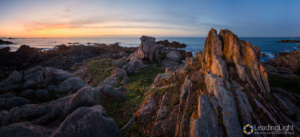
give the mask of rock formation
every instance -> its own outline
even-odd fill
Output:
[[[141,129],[145,132],[150,132],[152,136],[244,136],[243,127],[247,124],[258,126],[266,126],[269,124],[274,126],[283,125],[293,125],[293,130],[288,130],[296,136],[299,136],[300,130],[300,123],[299,100],[299,96],[279,88],[270,88],[268,80],[268,74],[265,67],[259,62],[260,52],[259,48],[246,41],[240,39],[229,30],[221,30],[219,34],[212,28],[206,39],[203,55],[199,54],[192,58],[186,58],[186,65],[182,66],[176,70],[169,72],[169,68],[166,73],[158,75],[153,84],[140,108],[135,114],[139,123],[146,127],[154,125],[151,131],[147,128]],[[263,135],[253,134],[251,136],[268,136],[263,134],[266,131],[261,131]]]
[[[296,50],[298,51],[294,51],[282,56],[280,56],[274,59],[268,61],[267,64],[271,65],[272,66],[277,68],[279,67],[283,67],[293,72],[294,73],[299,75],[300,73],[300,50]]]
[[[129,56],[130,61],[131,60],[132,60],[136,59],[134,58],[137,57],[143,60],[149,60],[150,62],[158,60],[158,52],[156,44],[155,39],[154,37],[143,36],[139,39],[141,40],[141,44],[140,44],[138,49],[133,53]]]

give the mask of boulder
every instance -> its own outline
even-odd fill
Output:
[[[88,87],[84,87],[76,92],[76,93],[53,101],[41,104],[28,104],[23,106],[14,111],[11,119],[8,119],[6,123],[15,123],[20,121],[29,120],[30,123],[40,125],[46,125],[50,127],[56,127],[70,114],[75,110],[80,107],[87,106],[87,107],[97,105],[99,104],[98,92],[97,88]]]
[[[26,96],[27,97],[36,95],[36,91],[31,89],[28,89],[24,91],[21,93],[22,96]]]
[[[115,88],[109,85],[102,85],[104,86],[98,87],[99,91],[98,93],[100,96],[103,95],[113,96],[118,97],[122,99],[126,99],[125,95],[121,92]]]
[[[116,123],[113,118],[109,117],[107,113],[103,107],[99,105],[96,105],[92,107],[82,107],[77,109],[72,113],[62,122],[60,127],[58,129],[52,136],[55,137],[76,136],[94,136],[121,137],[121,134],[119,129]]]
[[[172,80],[172,73],[165,73],[161,74],[158,74],[154,81],[154,83],[157,87],[158,86],[165,84],[169,84]]]
[[[124,60],[118,59],[120,60],[115,61],[113,64],[114,67],[118,68],[122,68],[122,67],[126,62]]]
[[[48,90],[42,89],[37,89],[36,92],[36,96],[39,98],[45,98],[49,96],[49,94]]]
[[[111,73],[111,77],[126,77],[127,76],[127,72],[123,69],[119,68],[115,68]]]
[[[128,76],[126,76],[121,82],[122,85],[125,85],[130,82],[130,80]]]
[[[25,122],[21,122],[12,124],[8,126],[3,126],[5,127],[0,128],[0,136],[11,137],[15,137],[19,136],[26,137],[38,137],[47,136],[51,136],[52,133],[54,133],[54,129],[38,125],[31,124],[31,123],[27,121]]]
[[[20,107],[26,104],[30,104],[31,102],[30,100],[19,97],[11,97],[13,98],[8,98],[5,104],[5,108],[8,109],[10,109],[14,107]]]
[[[5,79],[4,81],[0,83],[0,91],[3,90],[7,90],[17,88],[20,86],[18,85],[22,80],[23,75],[20,72],[14,71],[10,74],[9,78]]]
[[[39,84],[37,81],[33,81],[29,80],[27,81],[25,81],[23,85],[24,88],[28,88],[36,85]]]
[[[182,59],[181,54],[177,51],[172,51],[166,55],[166,59],[171,61],[178,62],[180,63]]]
[[[58,85],[52,85],[48,86],[48,90],[52,91],[67,92],[73,93],[74,92],[86,86],[91,86],[86,83],[80,78],[76,77],[71,77],[62,82]]]
[[[38,83],[44,82],[44,78],[43,73],[44,75],[43,71],[37,70],[36,72],[30,73],[29,74],[24,76],[24,81],[34,81]]]
[[[45,70],[45,83],[48,83],[52,81],[57,81],[64,80],[69,78],[74,77],[74,75],[66,71],[59,69],[54,69],[50,67],[46,67]]]
[[[135,68],[141,68],[145,67],[144,63],[141,59],[137,58],[135,58],[129,62],[130,65]]]
[[[101,87],[103,85],[109,85],[113,86],[118,84],[119,82],[118,81],[119,79],[115,77],[108,77],[105,79],[106,80],[100,83]]]
[[[280,56],[274,59],[268,61],[267,64],[272,65],[274,67],[278,67],[276,68],[281,67],[286,68],[290,70],[294,73],[300,75],[300,50],[296,50],[298,51],[294,51],[286,54],[287,55]]]

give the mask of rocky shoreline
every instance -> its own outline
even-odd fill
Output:
[[[300,64],[299,50],[276,58],[266,63],[259,62],[260,55],[260,49],[248,42],[240,39],[229,30],[220,30],[219,35],[216,30],[211,29],[208,34],[203,51],[196,52],[194,57],[189,53],[180,50],[167,48],[170,43],[156,42],[154,37],[143,36],[140,38],[141,42],[138,48],[128,48],[120,47],[117,43],[109,45],[89,46],[69,46],[61,45],[49,51],[44,51],[26,46],[21,46],[19,50],[13,53],[8,48],[0,50],[1,54],[1,66],[2,78],[0,82],[0,136],[93,136],[190,136],[194,137],[207,136],[246,136],[242,128],[247,124],[258,126],[267,125],[293,125],[293,136],[299,136],[300,132],[300,94],[297,90],[297,83],[290,82],[294,88],[287,88],[278,84],[274,86],[274,78],[299,80]],[[262,134],[253,134],[250,136],[269,136]]]

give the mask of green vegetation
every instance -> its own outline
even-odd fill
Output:
[[[124,86],[126,88],[131,92],[127,93],[126,94],[126,100],[121,100],[120,98],[114,97],[104,97],[100,99],[101,104],[105,108],[107,108],[108,115],[114,119],[120,128],[121,128],[131,119],[133,115],[139,108],[141,104],[147,95],[146,91],[147,92],[156,77],[159,73],[164,73],[164,70],[162,70],[157,68],[158,64],[159,63],[153,63],[149,64],[146,64],[150,66],[139,70],[139,72],[137,73],[132,74],[128,75],[129,77],[132,81]],[[135,125],[133,125],[130,130],[129,132],[123,133],[123,136],[142,136],[141,128],[135,128]],[[96,70],[95,73],[93,73],[92,77],[95,78],[95,74],[98,74],[102,72],[100,70]],[[100,79],[105,80],[109,75],[105,77],[101,75],[102,76],[97,79],[100,83]],[[101,67],[101,65],[100,64],[97,68]],[[136,132],[137,133],[132,133],[132,132]]]
[[[105,79],[111,75],[111,69],[113,69],[113,62],[110,60],[106,59],[102,59],[100,60],[96,60],[89,62],[89,69],[92,75],[92,77],[91,81],[92,81],[91,85],[96,87],[97,86],[98,86],[100,82],[104,81]]]
[[[234,80],[237,80],[239,77],[237,73],[233,73],[232,76],[233,81]]]
[[[194,107],[190,107],[192,108],[188,108],[185,113],[185,114],[188,119],[192,116],[194,109]]]
[[[279,87],[293,93],[300,95],[300,78],[288,78],[283,76],[270,74],[269,73],[268,78],[270,87]]]
[[[221,58],[224,60],[226,59],[226,56],[223,54]]]
[[[137,124],[133,125],[132,125],[128,132],[125,132],[121,134],[125,137],[146,137],[148,136],[145,136],[141,130],[140,131],[141,127],[140,129],[139,125],[135,125]]]

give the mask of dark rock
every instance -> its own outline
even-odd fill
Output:
[[[27,97],[36,95],[36,91],[31,89],[28,89],[24,91],[21,93],[22,96],[26,96]]]
[[[14,44],[14,43],[9,41],[5,41],[1,39],[0,40],[0,44]]]
[[[277,41],[275,42],[282,43],[300,43],[300,41],[296,40],[280,40],[282,41]]]
[[[127,76],[122,80],[121,84],[124,85],[125,85],[130,82],[130,80],[128,76]]]
[[[47,90],[43,89],[37,89],[36,92],[36,96],[40,98],[45,98],[49,96],[49,92]]]
[[[53,136],[54,137],[76,136],[102,136],[121,137],[121,134],[119,129],[116,123],[113,118],[109,117],[107,113],[103,107],[99,105],[96,105],[92,107],[82,107],[77,109],[66,118],[58,129]]]
[[[8,98],[5,104],[5,108],[8,109],[10,109],[14,107],[20,107],[26,104],[30,104],[31,102],[30,100],[19,97],[11,97],[13,98]]]
[[[46,127],[32,124],[28,122],[18,122],[20,123],[15,123],[8,126],[7,126],[0,128],[0,136],[11,137],[21,136],[24,137],[38,137],[47,136],[51,136],[51,135],[54,131],[53,129]]]
[[[62,82],[58,85],[52,85],[48,86],[48,90],[52,91],[67,92],[71,92],[71,93],[76,91],[86,86],[91,86],[86,83],[80,78],[76,77],[72,77],[70,78],[69,78]]]
[[[126,77],[127,76],[127,72],[123,69],[119,68],[115,68],[111,73],[111,77]]]

